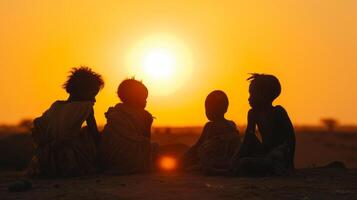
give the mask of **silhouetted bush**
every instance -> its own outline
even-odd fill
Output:
[[[335,131],[338,124],[338,121],[336,119],[332,118],[324,118],[322,119],[321,120],[321,121],[326,128],[328,130],[326,131],[333,132]]]
[[[22,128],[29,131],[33,126],[33,120],[31,119],[24,119],[20,121],[18,125],[20,127],[18,128]]]

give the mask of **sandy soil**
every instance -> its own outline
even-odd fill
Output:
[[[23,178],[22,174],[14,171],[0,172],[0,200],[15,199],[61,199],[65,200],[74,199],[116,199],[120,200],[139,199],[171,200],[180,199],[184,200],[193,199],[197,200],[224,199],[298,199],[302,200],[317,199],[357,199],[357,169],[303,169],[297,171],[295,175],[288,177],[267,177],[259,178],[208,176],[197,174],[164,173],[147,175],[114,176],[104,175],[98,175],[86,177],[50,180],[30,180],[32,184],[32,189],[24,192],[9,192],[7,187],[14,182]]]

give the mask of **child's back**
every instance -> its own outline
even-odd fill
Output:
[[[286,111],[281,105],[272,107],[271,111],[270,111],[257,117],[257,124],[260,134],[262,138],[262,145],[266,148],[267,152],[272,152],[280,146],[286,148],[286,155],[284,155],[285,159],[286,157],[285,164],[288,168],[293,169],[294,165],[295,139],[295,135],[293,126]]]
[[[70,138],[77,137],[83,124],[89,116],[93,111],[93,102],[89,101],[77,101],[73,102],[61,101],[55,101],[51,106],[41,117],[35,119],[34,123],[36,127],[38,127],[39,131],[54,139],[60,139],[61,141],[66,138]]]
[[[44,176],[48,177],[75,176],[88,174],[96,171],[96,148],[98,137],[96,124],[93,111],[94,99],[99,90],[104,84],[100,75],[93,72],[88,68],[74,69],[67,83],[77,79],[81,80],[72,86],[76,88],[88,89],[86,93],[71,93],[68,101],[55,101],[48,110],[44,112],[42,116],[34,120],[34,127],[32,131],[32,135],[35,149],[33,158],[28,169],[28,174],[32,176]],[[87,122],[87,128],[82,129],[83,122]],[[93,84],[88,88],[88,82]],[[70,88],[66,84],[66,89]],[[87,86],[80,87],[83,84]]]
[[[286,111],[285,110],[282,106],[278,105],[279,106],[274,106],[271,111],[264,116],[265,115],[258,117],[257,123],[258,127],[258,128],[262,137],[262,142],[267,148],[272,149],[273,149],[282,144],[290,139],[290,134],[293,134],[293,127],[291,122]]]
[[[145,110],[138,110],[127,105],[127,104],[120,103],[115,106],[110,108],[106,114],[107,122],[103,130],[102,139],[100,146],[101,162],[103,169],[109,172],[117,174],[128,174],[142,172],[148,172],[150,168],[151,151],[150,134],[147,130],[147,127],[151,127],[152,115]]]
[[[145,110],[146,102],[148,95],[148,91],[144,84],[134,79],[126,79],[118,86],[118,95],[122,102],[114,106],[109,108],[106,114],[107,122],[103,130],[102,141],[100,145],[101,163],[104,170],[111,173],[120,174],[126,174],[147,172],[150,171],[152,156],[152,151],[150,139],[151,133],[151,126],[153,121],[153,117],[149,112]]]
[[[206,123],[204,127],[203,134],[204,140],[208,140],[218,136],[222,136],[236,134],[237,132],[236,124],[233,121],[224,119],[226,120],[218,121],[211,121]]]
[[[183,157],[183,164],[185,168],[191,168],[198,165],[202,170],[218,169],[225,169],[229,168],[233,154],[240,145],[240,139],[237,127],[234,122],[223,118],[228,108],[228,98],[224,92],[216,90],[212,92],[207,96],[205,104],[206,112],[206,116],[210,121],[206,123],[200,137],[194,146],[193,145]]]
[[[240,147],[240,139],[238,130],[234,122],[229,120],[222,120],[224,121],[210,122],[206,123],[202,135],[200,139],[196,145],[198,149],[198,156],[202,167],[206,169],[210,168],[217,169],[225,169],[229,168],[231,163],[231,159],[236,150]]]

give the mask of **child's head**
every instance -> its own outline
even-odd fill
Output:
[[[249,102],[252,108],[262,108],[262,107],[271,105],[274,100],[280,95],[281,91],[281,86],[279,81],[275,76],[266,74],[260,74],[254,73],[253,75],[246,80],[250,80],[249,93],[250,93]]]
[[[95,97],[98,93],[100,89],[104,88],[104,82],[101,75],[93,71],[89,68],[85,66],[82,66],[78,68],[74,68],[71,70],[67,80],[63,85],[63,87],[66,91],[66,92],[70,94],[70,98],[71,100],[80,101],[94,101],[95,103]]]
[[[207,118],[211,121],[220,120],[218,119],[223,119],[225,114],[227,111],[229,102],[228,99],[227,95],[222,91],[220,90],[215,90],[208,95],[205,101],[205,106],[206,114]]]
[[[144,109],[146,106],[146,100],[148,96],[148,90],[144,84],[140,81],[133,79],[135,78],[129,78],[131,79],[126,79],[120,83],[120,84],[117,91],[118,96],[123,103],[126,103],[131,105],[135,107]]]

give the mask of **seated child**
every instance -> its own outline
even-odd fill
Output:
[[[98,133],[96,122],[94,115],[93,106],[95,102],[95,97],[104,85],[102,77],[87,67],[81,67],[79,68],[73,68],[67,81],[63,86],[69,94],[69,98],[64,101],[55,101],[48,110],[44,112],[42,116],[34,120],[34,127],[32,131],[32,135],[34,143],[34,155],[27,172],[31,176],[60,177],[77,176],[91,173],[96,171],[96,167],[95,163],[97,154],[96,149],[100,136]],[[82,125],[86,121],[87,127],[82,129]]]
[[[245,175],[266,175],[270,174],[285,175],[294,170],[295,135],[294,129],[287,113],[281,105],[273,106],[272,103],[281,93],[281,87],[278,79],[274,75],[254,74],[247,80],[251,80],[249,91],[250,94],[249,101],[251,108],[248,113],[248,122],[245,137],[240,150],[235,156],[233,166],[235,173]],[[261,142],[255,134],[256,130],[257,125],[261,138]]]
[[[202,133],[195,145],[193,145],[183,157],[182,162],[183,167],[187,170],[197,168],[206,172],[210,172],[216,170],[224,170],[229,169],[231,163],[231,159],[234,153],[240,147],[240,139],[238,131],[234,122],[226,119],[224,116],[227,111],[229,102],[225,93],[219,90],[215,90],[208,95],[205,102],[206,117],[210,120],[205,125]]]
[[[125,79],[118,87],[117,93],[122,103],[119,103],[113,107],[110,107],[106,113],[107,124],[105,125],[102,136],[102,141],[100,145],[101,157],[101,163],[104,170],[110,173],[125,174],[147,172],[150,170],[152,157],[152,151],[150,139],[151,135],[151,126],[153,121],[153,117],[149,112],[145,110],[146,104],[146,100],[148,96],[148,90],[143,83],[134,79]]]

